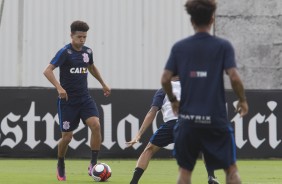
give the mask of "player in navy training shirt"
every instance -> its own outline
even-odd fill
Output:
[[[106,97],[110,95],[111,90],[105,83],[93,62],[93,54],[92,50],[84,45],[86,40],[87,34],[89,27],[84,21],[74,21],[71,25],[71,43],[60,49],[45,70],[44,74],[49,81],[54,85],[58,92],[58,104],[57,102],[60,127],[62,133],[62,137],[58,144],[58,153],[57,176],[58,181],[64,181],[66,180],[64,159],[67,151],[68,146],[73,136],[73,131],[79,126],[80,119],[91,129],[91,137],[90,144],[92,156],[88,170],[88,174],[91,175],[91,168],[97,163],[97,159],[101,144],[101,135],[99,117],[99,113],[95,102],[89,94],[87,80],[88,72],[98,80],[102,86],[104,94]],[[58,82],[53,72],[56,67],[60,67],[60,82]]]
[[[195,34],[178,42],[173,46],[163,74],[161,79],[163,87],[166,92],[174,110],[179,116],[179,122],[176,126],[175,131],[175,143],[174,152],[179,168],[178,184],[191,184],[191,175],[198,157],[199,152],[203,152],[206,164],[209,169],[224,169],[226,174],[226,183],[240,184],[241,182],[236,163],[236,146],[234,140],[234,132],[227,117],[224,85],[223,78],[224,73],[228,74],[233,90],[238,98],[237,111],[242,116],[246,115],[248,111],[248,107],[242,82],[236,68],[234,50],[229,41],[210,35],[209,32],[214,21],[214,15],[216,8],[216,4],[215,0],[188,0],[185,5],[187,11],[191,18],[191,22],[195,30]],[[179,75],[181,86],[181,98],[180,103],[172,93],[170,81],[173,75]]]

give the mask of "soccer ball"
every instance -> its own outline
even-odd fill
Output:
[[[91,172],[91,175],[94,180],[98,182],[106,181],[107,179],[111,177],[112,172],[110,166],[104,163],[99,163],[95,165],[94,165]]]

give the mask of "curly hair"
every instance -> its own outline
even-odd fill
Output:
[[[217,5],[215,0],[188,0],[185,5],[186,10],[189,15],[191,16],[191,19],[195,25],[200,26],[204,26],[209,24],[216,9]]]
[[[87,32],[89,29],[89,27],[87,23],[79,20],[72,22],[72,24],[70,26],[71,32],[73,33],[77,31]]]

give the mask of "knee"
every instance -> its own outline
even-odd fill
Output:
[[[155,147],[151,144],[150,144],[145,148],[144,153],[146,153],[152,155],[156,152],[157,152],[157,147]]]
[[[100,131],[100,123],[98,118],[97,118],[92,117],[88,119],[87,118],[86,123],[91,130],[92,131],[96,131],[94,132]]]
[[[91,124],[89,127],[92,131],[99,132],[100,132],[100,125],[99,121],[96,121],[92,123]]]
[[[62,141],[65,143],[69,144],[70,143],[72,139],[72,135],[65,135],[62,137]]]

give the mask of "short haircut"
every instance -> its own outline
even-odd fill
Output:
[[[87,32],[89,29],[89,27],[87,23],[82,21],[77,20],[77,21],[72,22],[71,26],[70,27],[72,33],[76,32],[77,31]]]
[[[188,0],[185,5],[186,10],[189,15],[190,13],[191,19],[195,25],[200,26],[204,26],[209,24],[216,9],[216,1],[214,0]]]

